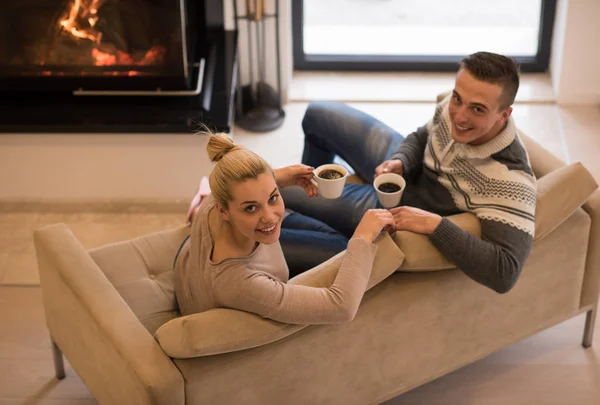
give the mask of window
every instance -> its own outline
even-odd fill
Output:
[[[515,57],[521,64],[523,71],[546,71],[548,64],[556,0],[375,0],[293,0],[294,62],[296,69],[315,70],[399,70],[454,71],[459,60],[466,55],[483,50]]]

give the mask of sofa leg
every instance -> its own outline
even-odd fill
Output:
[[[65,378],[64,362],[63,358],[63,354],[61,350],[52,338],[52,346],[53,358],[55,369],[55,373],[58,380],[61,380]]]
[[[593,336],[595,324],[596,314],[597,308],[596,306],[592,309],[586,312],[586,319],[583,339],[582,344],[583,348],[587,348],[591,347],[592,343]]]

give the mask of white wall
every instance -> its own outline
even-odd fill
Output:
[[[600,0],[558,0],[554,29],[550,69],[554,90],[558,103],[562,105],[600,105],[600,54],[598,50],[600,46],[600,25],[598,21],[600,14]]]
[[[193,135],[135,134],[0,134],[0,201],[18,199],[37,200],[151,200],[164,199],[168,200],[189,199],[195,191],[200,177],[210,172],[211,165],[206,156],[206,137]]]

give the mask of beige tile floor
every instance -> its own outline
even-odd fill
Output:
[[[62,222],[68,226],[83,245],[87,249],[161,230],[181,225],[184,220],[185,212],[173,213],[127,213],[79,212],[62,213],[56,212],[49,213],[29,212],[0,212],[0,285],[35,285],[39,284],[35,254],[32,237],[34,230],[42,226]]]
[[[48,337],[45,329],[40,290],[34,286],[17,286],[37,283],[37,274],[31,237],[34,229],[45,224],[65,221],[87,248],[179,225],[185,212],[86,213],[82,212],[0,212],[0,285],[0,370],[0,404],[92,404],[96,403],[83,383],[71,368],[67,368],[67,379],[57,382],[53,377],[53,368]],[[600,405],[600,335],[597,331],[592,349],[585,350],[580,346],[584,317],[579,316],[504,349],[485,359],[468,366],[390,401],[389,404],[569,404]],[[516,104],[514,114],[520,128],[567,162],[581,160],[599,180],[600,164],[597,159],[600,146],[600,108],[592,107],[562,108],[550,103]],[[253,134],[237,129],[234,134],[235,140],[257,151],[276,167],[299,161],[302,147],[301,119],[307,103],[295,102],[286,106],[287,118],[282,128],[267,134]],[[375,103],[351,103],[382,120],[403,133],[408,133],[426,121],[433,111],[433,104],[425,102],[415,103]]]
[[[453,87],[455,73],[396,72],[323,72],[295,71],[289,94],[291,100],[296,101],[327,100],[352,101],[394,102],[428,102],[435,99],[436,95]],[[538,74],[522,74],[517,102],[528,102],[537,103],[550,102],[555,100],[550,77],[544,73]]]

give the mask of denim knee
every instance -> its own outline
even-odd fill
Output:
[[[304,115],[302,122],[302,127],[305,133],[310,132],[310,130],[315,123],[319,123],[326,119],[328,115],[331,115],[332,111],[332,106],[337,102],[323,101],[314,101],[310,102]]]

